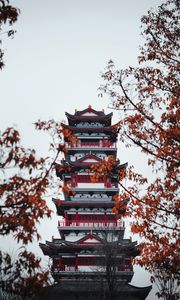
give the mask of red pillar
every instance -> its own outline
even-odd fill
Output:
[[[111,182],[111,178],[109,177],[107,177],[107,186],[109,189],[112,185]]]
[[[107,213],[105,211],[104,216],[105,227],[106,225],[107,227]]]
[[[79,217],[78,216],[78,212],[76,212],[76,218],[75,216],[76,222],[76,226],[78,226]]]
[[[65,214],[65,226],[68,226],[68,215],[66,211]]]
[[[59,256],[59,267],[61,271],[62,269],[62,256]]]
[[[76,255],[75,260],[75,271],[78,271],[78,255]]]

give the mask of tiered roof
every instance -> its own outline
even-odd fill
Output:
[[[89,121],[89,120],[93,121],[104,122],[108,127],[111,123],[112,115],[112,113],[105,115],[104,111],[98,111],[94,110],[89,104],[89,107],[81,111],[78,111],[76,110],[74,115],[72,115],[66,112],[66,117],[67,115],[68,122],[70,126],[83,121]]]
[[[58,215],[62,215],[63,214],[65,210],[67,210],[71,208],[79,209],[80,208],[90,208],[90,209],[94,208],[95,205],[97,209],[98,208],[102,208],[106,209],[109,208],[113,208],[114,206],[114,201],[103,201],[103,199],[100,201],[98,201],[98,199],[94,201],[88,200],[89,199],[85,200],[84,199],[81,201],[66,201],[57,199],[53,199],[54,204],[56,205],[57,213]]]
[[[88,234],[74,242],[63,240],[65,239],[53,239],[53,241],[52,242],[46,241],[46,244],[40,244],[41,248],[43,251],[44,255],[53,256],[58,254],[59,253],[74,253],[75,250],[77,254],[78,253],[83,250],[89,250],[92,254],[95,250],[96,254],[98,250],[103,244],[103,240],[96,234]],[[119,249],[118,254],[123,254],[127,257],[133,256],[133,257],[139,254],[140,253],[137,247],[137,242],[133,242],[129,239],[124,239],[120,241],[119,241],[118,245]],[[113,244],[116,244],[116,242],[111,242],[113,248]]]
[[[74,299],[74,293],[79,296],[83,291],[85,297],[90,294],[87,290],[91,283],[91,289],[97,296],[102,287],[102,281],[107,294],[108,284],[106,271],[91,271],[87,270],[82,272],[81,266],[93,266],[97,267],[105,266],[106,254],[102,251],[105,246],[105,242],[103,238],[103,234],[109,239],[113,234],[113,240],[107,243],[113,248],[117,249],[117,254],[113,259],[116,264],[116,269],[115,273],[117,289],[116,288],[117,299],[123,300],[127,298],[131,300],[138,299],[144,300],[152,287],[139,288],[133,287],[127,283],[132,280],[133,270],[130,258],[140,254],[140,250],[137,245],[137,242],[132,242],[131,239],[124,239],[124,223],[117,220],[116,216],[112,209],[114,205],[113,196],[118,195],[119,191],[118,184],[118,171],[126,169],[128,163],[122,164],[117,160],[111,175],[106,174],[100,179],[98,184],[91,184],[90,177],[92,172],[91,165],[105,161],[102,158],[106,152],[106,159],[111,149],[115,160],[116,158],[117,150],[114,142],[117,140],[117,126],[111,126],[112,113],[106,115],[103,111],[96,111],[90,106],[82,111],[76,110],[74,115],[67,113],[68,125],[62,124],[63,127],[73,132],[77,138],[75,144],[69,146],[70,151],[61,164],[56,164],[56,173],[64,182],[65,186],[70,182],[72,190],[77,194],[72,196],[64,194],[65,200],[53,199],[55,205],[59,216],[65,216],[64,220],[58,220],[58,228],[61,238],[49,240],[45,244],[39,243],[44,254],[49,256],[53,259],[52,274],[56,282],[64,281],[59,290],[57,289],[58,296],[64,293],[65,297],[62,299]],[[70,241],[70,233],[75,233],[78,238],[74,241]],[[81,152],[85,153],[84,157],[78,158]],[[64,285],[64,292],[61,291]],[[78,239],[79,232],[81,237]],[[56,291],[56,287],[52,292]]]
[[[61,160],[61,164],[56,164],[56,175],[62,179],[62,176],[66,174],[64,170],[65,170],[64,166],[70,167],[71,172],[70,170],[69,172],[69,168],[67,173],[68,175],[70,174],[75,172],[73,171],[79,171],[77,170],[83,169],[85,170],[90,168],[91,165],[99,162],[103,162],[103,160],[99,158],[92,155],[88,155],[74,161]],[[122,164],[118,164],[115,166],[114,171],[124,170],[126,169],[128,164],[126,163]],[[93,159],[97,161],[92,162],[88,161],[88,158],[95,158]],[[119,160],[117,160],[117,164],[119,162]],[[114,176],[116,175],[115,173]]]

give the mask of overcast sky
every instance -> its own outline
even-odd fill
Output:
[[[46,136],[35,131],[32,123],[39,119],[46,119],[53,118],[57,120],[63,120],[65,111],[73,113],[75,108],[79,110],[84,109],[90,104],[96,109],[106,108],[109,102],[98,98],[97,88],[102,82],[100,74],[104,69],[108,60],[112,59],[119,68],[137,65],[138,46],[143,43],[143,39],[140,35],[140,18],[152,7],[157,7],[162,1],[154,0],[54,0],[17,0],[11,2],[21,9],[21,14],[15,27],[17,32],[13,40],[4,40],[3,45],[5,52],[5,60],[6,66],[0,74],[0,97],[1,111],[0,126],[1,130],[8,126],[17,126],[21,133],[24,145],[36,148],[40,154],[47,154],[48,142]],[[40,229],[42,236],[42,243],[53,235],[57,236],[57,218],[55,215],[52,220],[43,223]],[[143,159],[139,159],[137,152],[133,150],[132,154],[125,151],[122,145],[118,145],[121,161],[128,160],[129,164],[134,164],[144,170]],[[142,274],[137,271],[133,284],[143,285],[150,284]],[[4,243],[4,248],[10,248],[10,240]],[[152,294],[147,299],[152,300],[156,298]],[[36,252],[41,253],[35,244]]]

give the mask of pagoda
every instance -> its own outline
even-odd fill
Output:
[[[125,300],[145,299],[149,293],[151,286],[142,288],[135,287],[129,284],[134,274],[131,262],[133,257],[139,254],[137,243],[124,238],[125,223],[117,218],[116,214],[112,210],[114,206],[114,196],[119,196],[118,177],[115,171],[113,175],[104,174],[100,177],[97,182],[92,181],[92,170],[91,166],[107,160],[109,156],[113,157],[116,161],[118,170],[124,170],[128,164],[121,164],[117,158],[117,130],[111,125],[112,113],[106,114],[102,111],[96,111],[90,105],[87,109],[80,111],[76,110],[74,114],[66,113],[68,125],[62,124],[64,128],[70,130],[76,137],[75,141],[71,143],[66,142],[66,146],[68,151],[61,163],[56,165],[56,174],[62,180],[64,185],[70,187],[71,193],[64,193],[64,200],[57,199],[53,199],[59,217],[58,226],[60,238],[53,238],[40,246],[44,254],[50,257],[52,262],[51,270],[55,283],[51,289],[53,291],[54,299],[70,299],[68,300],[83,299],[91,300],[98,299]],[[64,166],[68,166],[68,172],[64,171]]]

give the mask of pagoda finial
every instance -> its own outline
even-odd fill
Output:
[[[93,107],[90,105],[87,107],[90,109]]]

